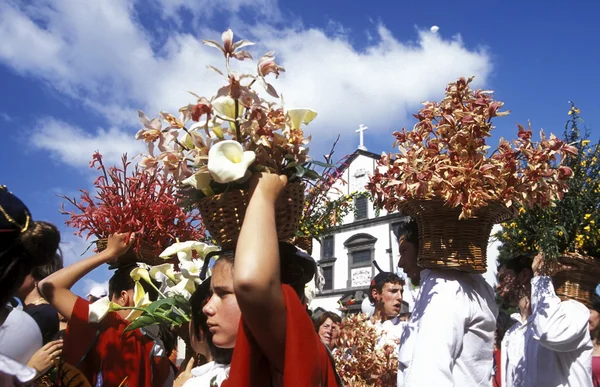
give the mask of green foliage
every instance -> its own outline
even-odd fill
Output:
[[[572,170],[572,176],[568,183],[569,191],[565,193],[563,199],[556,202],[554,206],[542,209],[538,207],[528,210],[521,208],[516,219],[503,225],[503,230],[495,235],[503,244],[500,249],[500,262],[522,254],[534,254],[541,249],[548,259],[554,259],[566,252],[576,252],[600,258],[600,227],[600,166],[600,142],[592,145],[589,139],[590,133],[588,129],[580,130],[579,124],[583,122],[579,116],[580,110],[571,102],[570,117],[565,126],[564,140],[578,149],[578,154],[567,158],[564,163]]]

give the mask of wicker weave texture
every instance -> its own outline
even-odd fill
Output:
[[[306,254],[312,255],[313,245],[313,240],[312,236],[298,236],[291,238],[289,242],[299,248],[308,253]]]
[[[203,223],[210,234],[224,250],[235,248],[248,204],[250,194],[245,190],[230,190],[229,192],[201,199],[198,204],[198,208],[202,216]],[[287,184],[276,205],[276,216],[278,240],[288,240],[296,233],[302,215],[304,200],[304,185],[298,182]]]
[[[123,255],[118,258],[116,262],[110,265],[111,268],[119,267],[138,262],[145,263],[149,265],[158,265],[166,262],[156,254],[154,246],[149,243],[142,240],[140,244],[139,252],[136,253],[132,247]],[[108,239],[99,239],[96,243],[98,251],[102,251],[106,249],[108,245]]]
[[[592,297],[595,292],[596,287],[600,281],[600,259],[588,256],[572,253],[559,257],[558,263],[570,266],[572,270],[558,272],[553,278],[556,290],[556,294],[562,299],[572,299],[581,302],[589,308],[592,308]]]
[[[503,222],[513,217],[515,212],[500,203],[492,203],[474,212],[474,218],[459,220],[460,207],[454,208],[446,206],[442,199],[431,199],[429,200],[410,200],[401,206],[401,210],[417,222],[419,234],[418,264],[425,268],[444,268],[476,273],[484,273],[487,268],[487,247],[491,231],[494,224]]]

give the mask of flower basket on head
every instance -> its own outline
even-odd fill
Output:
[[[567,253],[558,258],[558,263],[569,266],[571,270],[559,271],[552,277],[556,293],[562,300],[572,299],[580,302],[592,309],[592,298],[600,281],[600,261],[596,258],[575,253]]]
[[[202,217],[204,225],[210,234],[224,250],[234,249],[241,229],[249,199],[249,194],[247,190],[235,189],[228,192],[201,199],[197,205]],[[298,181],[287,185],[281,195],[276,207],[276,226],[279,240],[287,240],[295,234],[302,214],[304,191],[304,185]]]
[[[569,191],[565,193],[563,198],[550,208],[520,209],[518,217],[509,223],[503,224],[503,229],[496,234],[501,243],[499,259],[505,261],[520,255],[535,255],[538,251],[542,251],[545,259],[569,266],[574,270],[560,271],[553,277],[556,293],[563,298],[574,299],[590,306],[591,298],[600,279],[600,197],[600,142],[593,143],[589,140],[591,132],[586,128],[580,131],[580,109],[572,102],[568,112],[569,118],[565,126],[563,139],[577,148],[577,154],[567,156],[565,163],[573,172],[569,182]]]
[[[67,211],[62,207],[61,212],[69,217],[65,224],[78,230],[75,235],[88,237],[96,236],[96,250],[101,251],[107,248],[107,238],[114,233],[123,232],[134,232],[137,236],[131,249],[111,264],[111,268],[125,266],[135,262],[141,262],[153,265],[163,262],[158,256],[163,249],[180,239],[202,240],[206,237],[198,211],[184,212],[175,196],[172,182],[157,169],[152,173],[144,173],[135,168],[128,177],[130,162],[125,154],[122,158],[122,167],[105,168],[100,154],[96,152],[89,167],[95,167],[102,172],[94,183],[96,193],[92,194],[82,189],[80,199],[62,196],[77,209],[74,211]]]
[[[491,136],[492,118],[509,114],[498,111],[504,103],[492,100],[491,91],[470,90],[471,79],[462,78],[447,86],[444,100],[440,102],[425,102],[423,107],[415,117],[419,120],[411,131],[394,132],[399,153],[383,155],[367,186],[374,199],[374,204],[389,211],[404,210],[418,222],[425,246],[420,246],[419,264],[428,267],[443,267],[475,272],[485,271],[485,247],[493,224],[509,219],[514,205],[525,207],[546,207],[562,197],[567,188],[567,180],[572,173],[570,168],[563,165],[563,154],[576,154],[577,149],[551,135],[547,137],[541,132],[539,142],[532,142],[532,130],[519,125],[518,139],[511,143],[502,139],[497,149],[489,155],[486,138]]]
[[[451,208],[445,205],[443,199],[430,199],[428,200],[409,200],[400,206],[400,210],[414,219],[417,223],[419,231],[419,238],[418,261],[420,266],[426,268],[445,268],[478,273],[484,273],[487,268],[487,259],[486,255],[489,238],[493,225],[505,221],[514,215],[512,210],[501,203],[491,203],[474,211],[471,217],[466,219],[458,219],[462,209],[458,207]]]
[[[319,165],[308,157],[310,137],[304,137],[303,126],[309,124],[318,113],[306,108],[290,108],[284,105],[276,90],[265,78],[271,73],[277,77],[285,70],[276,63],[273,51],[268,53],[258,60],[255,74],[240,74],[232,70],[235,60],[253,59],[250,53],[241,49],[254,44],[244,39],[234,43],[232,30],[227,30],[222,35],[222,44],[212,40],[203,41],[206,45],[219,49],[224,56],[225,64],[223,71],[213,66],[207,66],[227,82],[210,99],[193,94],[194,102],[181,107],[178,118],[166,112],[160,112],[160,118],[148,119],[143,112],[139,113],[143,127],[135,137],[148,143],[148,155],[144,158],[143,165],[150,170],[161,162],[176,182],[184,207],[199,208],[204,222],[212,237],[225,248],[231,248],[237,239],[248,202],[249,180],[253,173],[271,173],[288,176],[288,187],[277,213],[279,240],[285,240],[294,235],[299,223],[304,201],[303,192],[304,183],[322,178],[314,169],[314,165]],[[157,156],[154,152],[155,144],[161,152]],[[261,89],[270,96],[263,99]]]

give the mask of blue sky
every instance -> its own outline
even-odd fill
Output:
[[[139,127],[136,110],[141,109],[153,117],[161,110],[173,111],[190,101],[187,89],[210,97],[221,81],[205,69],[204,64],[221,65],[217,52],[202,45],[200,39],[219,39],[222,31],[231,27],[237,36],[258,42],[251,50],[256,58],[273,48],[279,61],[288,71],[274,83],[289,103],[313,107],[320,115],[311,125],[313,157],[324,153],[337,134],[343,135],[338,154],[351,153],[359,143],[355,130],[360,123],[369,126],[365,138],[368,149],[377,153],[391,150],[391,132],[413,124],[410,114],[418,110],[420,101],[441,98],[445,85],[460,76],[476,75],[477,86],[493,90],[513,114],[498,120],[492,146],[502,136],[513,139],[517,124],[531,120],[533,128],[561,134],[571,99],[577,103],[595,139],[599,138],[594,121],[600,112],[597,94],[600,84],[596,69],[600,68],[600,35],[594,28],[600,5],[591,1],[566,3],[562,1],[530,2],[433,1],[425,2],[393,1],[339,1],[209,0],[191,1],[175,0],[82,2],[77,0],[0,1],[0,129],[0,184],[5,184],[28,204],[35,218],[48,220],[62,226],[65,255],[68,263],[80,258],[87,245],[71,235],[58,211],[61,201],[56,194],[75,195],[77,188],[90,188],[94,175],[87,165],[93,151],[99,148],[109,161],[116,162],[122,151],[134,155],[145,149],[134,137]],[[77,292],[84,293],[93,281],[106,281],[109,272],[102,268],[74,287]],[[440,26],[437,34],[429,32],[432,25]]]

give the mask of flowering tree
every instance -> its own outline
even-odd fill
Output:
[[[204,240],[205,233],[198,211],[184,212],[178,203],[172,182],[157,170],[150,174],[141,172],[137,167],[127,176],[131,161],[127,161],[127,155],[122,156],[122,166],[106,168],[103,163],[101,153],[95,152],[89,166],[102,172],[94,183],[97,192],[91,194],[86,190],[80,190],[81,194],[80,199],[63,196],[77,210],[67,211],[62,205],[61,212],[69,217],[65,224],[78,230],[74,233],[87,239],[92,235],[100,239],[105,238],[116,232],[134,232],[140,236],[136,241],[135,249],[140,249],[140,242],[146,242],[158,255],[165,247],[170,245],[178,239],[187,240]]]
[[[523,254],[534,254],[541,249],[548,258],[555,258],[566,252],[574,252],[600,258],[600,206],[600,144],[591,144],[589,130],[580,131],[579,125],[582,121],[580,117],[580,110],[572,103],[568,113],[570,117],[565,127],[564,142],[574,145],[578,152],[567,156],[564,161],[564,165],[573,171],[569,184],[569,191],[565,193],[562,200],[547,208],[519,209],[519,215],[514,221],[503,224],[503,230],[496,235],[502,243],[500,250],[500,259],[505,260]]]
[[[395,211],[408,200],[442,198],[447,206],[461,208],[460,218],[470,218],[477,209],[484,207],[491,202],[500,202],[509,207],[516,205],[527,207],[539,206],[546,207],[562,197],[572,172],[570,168],[563,164],[562,154],[575,155],[578,148],[569,145],[553,136],[547,137],[541,131],[539,143],[532,142],[532,130],[518,125],[518,139],[512,142],[501,139],[498,148],[489,156],[486,138],[491,136],[493,118],[507,115],[509,111],[499,111],[504,103],[494,100],[490,91],[470,90],[471,79],[462,78],[447,86],[444,100],[440,102],[425,102],[423,108],[414,116],[418,121],[410,132],[405,129],[393,133],[400,153],[383,155],[367,187],[374,197],[375,205],[390,211]]]

